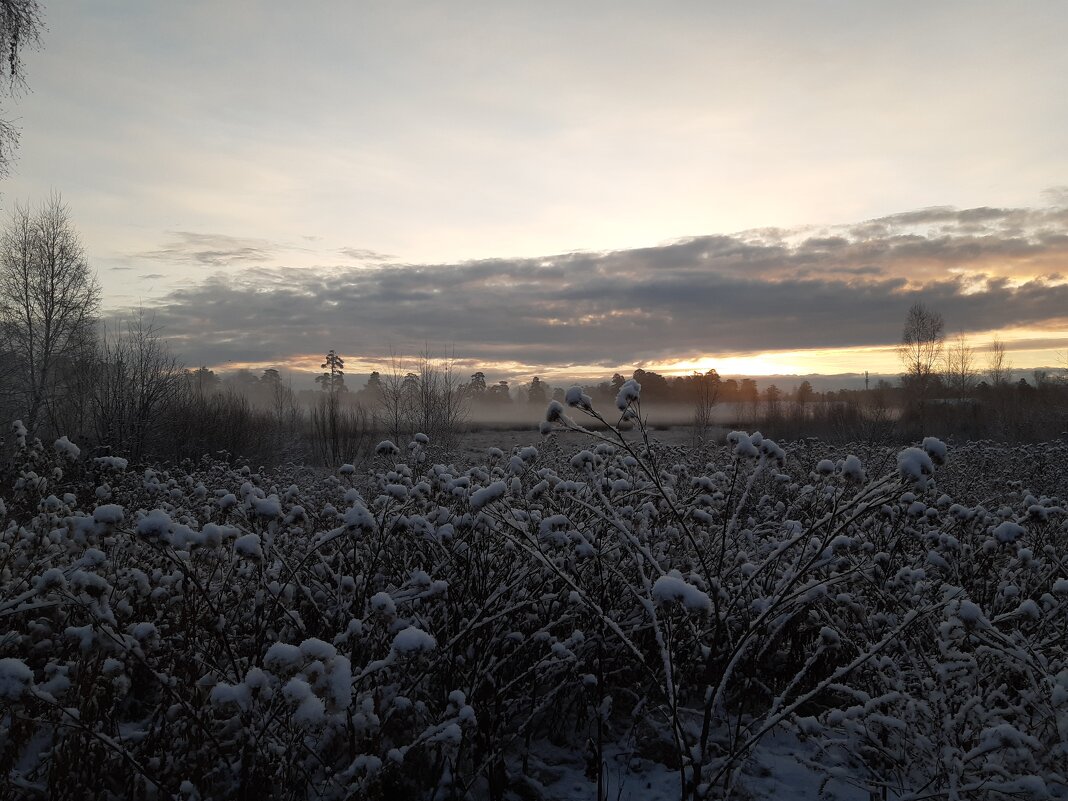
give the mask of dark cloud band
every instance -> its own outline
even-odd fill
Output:
[[[1068,261],[1068,209],[950,209],[937,207],[856,224],[809,231],[768,230],[690,239],[657,247],[606,253],[575,253],[535,259],[505,259],[434,265],[383,263],[314,270],[279,267],[249,267],[171,292],[158,308],[157,319],[187,360],[212,364],[234,361],[280,361],[292,355],[321,352],[333,347],[372,358],[387,355],[390,347],[419,349],[424,343],[449,344],[466,359],[548,366],[629,364],[683,358],[701,354],[884,345],[896,343],[907,307],[918,299],[944,313],[950,330],[979,331],[1010,327],[1056,328],[1068,318],[1068,288],[1056,275]],[[201,263],[213,263],[215,249],[194,239],[185,243]],[[233,239],[236,262],[255,262],[248,243]]]

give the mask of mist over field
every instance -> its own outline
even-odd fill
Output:
[[[877,3],[410,2],[293,3],[0,0],[0,800],[284,801],[1068,801],[1068,103],[1068,5],[995,0]]]

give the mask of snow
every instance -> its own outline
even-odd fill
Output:
[[[864,466],[861,460],[853,454],[848,454],[843,461],[841,470],[843,477],[858,483],[863,483],[866,479],[866,475]]]
[[[1026,534],[1026,530],[1021,526],[1011,521],[1005,521],[996,527],[993,532],[993,535],[998,542],[1003,543],[1013,543],[1020,537]]]
[[[213,687],[209,695],[209,701],[214,705],[222,707],[231,704],[235,705],[242,710],[247,710],[251,702],[251,694],[250,689],[244,682],[233,685],[222,682]]]
[[[588,449],[583,449],[570,458],[569,464],[577,470],[591,470],[595,468],[600,464],[601,460],[598,456]]]
[[[250,498],[252,509],[259,516],[267,518],[276,518],[281,517],[282,511],[281,503],[276,495],[273,494],[263,499],[254,497]]]
[[[33,685],[33,673],[25,663],[15,658],[2,658],[0,662],[0,698],[10,702],[18,701]]]
[[[333,708],[340,710],[349,708],[352,700],[352,671],[351,664],[348,658],[343,656],[335,656],[330,663],[330,667],[326,679],[326,694]]]
[[[711,601],[708,595],[696,587],[686,582],[679,576],[667,575],[659,577],[653,585],[652,591],[653,599],[662,604],[673,602],[679,602],[689,611],[710,611],[712,607]]]
[[[309,660],[317,659],[326,662],[334,658],[337,654],[337,650],[334,646],[329,644],[318,638],[308,638],[301,642],[299,649],[302,655]]]
[[[220,526],[214,523],[206,523],[200,531],[202,544],[209,547],[217,547],[224,539],[237,538],[238,530],[232,527],[226,526]]]
[[[241,556],[247,559],[258,561],[263,560],[263,554],[260,536],[254,533],[249,533],[237,538],[234,543],[235,552]]]
[[[104,504],[96,507],[93,512],[93,518],[96,522],[109,525],[119,525],[124,519],[124,511],[122,507],[116,504]]]
[[[592,399],[584,392],[582,387],[574,384],[565,391],[565,401],[568,406],[579,408],[588,411],[592,411]]]
[[[65,636],[78,643],[79,650],[83,653],[87,653],[91,650],[96,641],[96,636],[91,625],[79,626],[81,627],[71,626],[66,627],[64,631]]]
[[[936,551],[928,551],[927,560],[928,563],[945,570],[950,569],[950,565],[944,557]]]
[[[496,481],[487,486],[473,492],[470,497],[470,505],[473,511],[477,511],[481,509],[485,506],[503,497],[507,491],[507,485],[502,481]]]
[[[868,794],[852,787],[842,780],[828,780],[806,764],[816,758],[813,746],[784,731],[777,731],[757,748],[743,770],[731,799],[760,799],[764,801],[868,801]],[[509,765],[511,775],[516,777],[517,796],[541,798],[547,801],[588,801],[597,797],[596,775],[589,769],[587,753],[541,741],[536,743],[526,762],[527,770],[523,771],[518,761]],[[609,741],[604,748],[604,774],[606,797],[615,801],[677,801],[680,797],[680,780],[679,771],[651,758],[631,741]]]
[[[268,648],[263,661],[265,666],[273,672],[286,674],[294,672],[302,666],[304,660],[304,656],[299,647],[281,642],[275,642]]]
[[[760,454],[758,447],[759,441],[754,442],[754,438],[745,432],[739,431],[734,431],[727,435],[727,442],[734,446],[734,454],[739,457],[746,458],[757,458]]]
[[[640,398],[641,386],[635,379],[632,378],[625,381],[618,392],[615,401],[616,407],[621,411],[626,411],[631,404],[639,402]]]
[[[123,471],[128,468],[128,460],[124,458],[112,456],[94,457],[94,463],[102,468]]]
[[[351,529],[366,531],[373,531],[375,527],[375,519],[367,509],[361,504],[355,504],[344,512],[343,519],[345,526]]]
[[[434,742],[446,743],[453,746],[459,746],[462,741],[462,730],[459,725],[455,723],[445,725],[427,740]]]
[[[392,597],[387,592],[378,592],[370,598],[370,604],[372,609],[377,613],[392,617],[396,615],[396,606]]]
[[[413,626],[409,626],[396,634],[393,641],[392,647],[394,651],[405,654],[429,651],[434,650],[437,646],[437,642],[434,637],[422,630]]]
[[[93,569],[97,569],[103,566],[108,559],[102,550],[95,548],[87,548],[76,564],[81,567]]]
[[[918,448],[910,447],[899,452],[897,458],[898,472],[902,479],[913,484],[924,482],[934,474],[934,465],[928,453]]]
[[[55,441],[54,446],[57,453],[66,457],[72,460],[76,460],[80,455],[80,449],[69,440],[65,435]]]
[[[37,589],[42,592],[53,589],[61,589],[66,586],[66,579],[61,569],[57,568],[48,568],[40,577],[37,584]]]
[[[166,512],[160,509],[156,509],[150,511],[139,520],[135,529],[139,535],[147,537],[164,537],[169,533],[172,525],[172,520]]]
[[[1014,612],[1015,616],[1029,618],[1033,620],[1038,620],[1042,614],[1038,604],[1032,599],[1025,599]]]
[[[396,456],[400,454],[400,450],[391,440],[383,440],[376,446],[375,451],[376,455],[381,456]]]
[[[144,621],[134,624],[130,629],[130,634],[137,640],[143,642],[158,637],[158,631],[154,623]]]
[[[934,437],[927,436],[922,441],[922,448],[929,456],[935,465],[944,465],[947,458],[947,447],[942,441]]]
[[[283,688],[283,696],[296,707],[292,717],[294,723],[305,728],[321,725],[325,716],[325,708],[323,703],[312,691],[308,683],[299,677],[293,677]]]

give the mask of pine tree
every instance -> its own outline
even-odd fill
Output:
[[[320,367],[326,371],[315,379],[323,391],[334,393],[340,392],[346,389],[344,382],[344,359],[332,349],[326,355],[324,363]]]

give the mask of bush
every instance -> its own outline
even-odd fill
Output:
[[[608,751],[624,741],[677,772],[682,798],[736,797],[746,762],[769,734],[788,732],[818,768],[877,794],[980,798],[1035,797],[1064,783],[1068,714],[1066,514],[1057,498],[1032,491],[1010,472],[1016,458],[1041,481],[1058,482],[1066,448],[1055,444],[1008,452],[982,442],[949,452],[935,439],[898,452],[868,448],[865,460],[809,442],[785,448],[757,434],[734,432],[724,447],[675,450],[649,440],[636,395],[619,402],[638,435],[626,436],[578,390],[567,400],[599,425],[586,450],[564,454],[553,428],[588,430],[551,403],[546,442],[505,453],[491,448],[485,463],[465,468],[432,462],[422,435],[409,443],[402,463],[393,443],[382,442],[374,469],[361,477],[348,465],[331,477],[255,471],[212,460],[134,470],[121,459],[84,457],[63,441],[47,448],[16,431],[14,455],[1,475],[0,611],[9,633],[0,639],[0,762],[15,796],[82,797],[88,785],[101,797],[501,798],[524,785],[534,794],[527,758],[554,743],[583,752],[602,798],[608,790]]]

